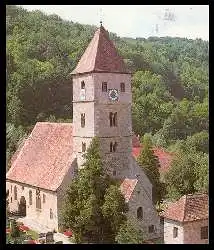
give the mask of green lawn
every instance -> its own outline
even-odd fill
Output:
[[[34,240],[38,239],[39,235],[38,233],[32,230],[30,230],[26,232],[26,234],[31,236],[33,240]]]

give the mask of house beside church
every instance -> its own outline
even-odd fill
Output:
[[[152,185],[142,169],[137,163],[133,153],[131,111],[132,98],[131,89],[131,74],[127,70],[122,58],[118,54],[113,43],[109,38],[109,34],[102,25],[95,33],[93,38],[72,74],[73,88],[73,123],[62,123],[38,122],[29,136],[14,155],[11,166],[6,177],[6,186],[9,193],[9,207],[10,211],[21,210],[28,218],[57,231],[62,221],[61,210],[66,190],[72,179],[84,162],[82,157],[94,136],[99,137],[101,148],[101,154],[105,171],[112,177],[121,181],[121,190],[129,207],[128,215],[143,231],[144,239],[151,239],[160,237],[160,219],[152,201]]]
[[[164,244],[208,244],[208,194],[191,194],[189,195],[185,195],[181,197],[178,201],[170,203],[165,210],[162,215],[164,219]]]

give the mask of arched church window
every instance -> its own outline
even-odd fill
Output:
[[[137,210],[137,219],[143,219],[143,211],[142,207],[139,207]]]
[[[14,190],[14,200],[17,200],[17,187],[15,185]]]
[[[113,152],[116,152],[117,148],[117,143],[116,141],[113,145]]]
[[[81,114],[81,126],[82,128],[85,127],[85,113]]]
[[[113,118],[113,126],[117,126],[117,113],[118,112],[114,113]]]
[[[36,191],[36,207],[37,209],[41,209],[41,200],[40,191],[38,188]]]
[[[29,190],[29,205],[32,205],[32,190]]]
[[[121,82],[120,85],[121,92],[125,92],[125,83],[123,82]]]
[[[111,112],[109,113],[109,117],[110,127],[114,126],[113,125],[113,113]]]
[[[107,92],[107,82],[103,82],[102,85],[102,92]]]
[[[83,81],[81,81],[81,89],[85,89],[85,82]]]
[[[51,208],[50,211],[50,219],[53,219],[53,212]]]
[[[85,152],[86,150],[86,143],[82,142],[82,152]]]

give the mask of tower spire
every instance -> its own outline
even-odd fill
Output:
[[[102,27],[102,23],[104,23],[102,21],[103,17],[102,12],[102,8],[100,8],[100,27]]]

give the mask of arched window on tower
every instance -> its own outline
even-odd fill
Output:
[[[82,128],[85,127],[85,113],[82,113],[81,116],[81,126]]]
[[[29,190],[29,205],[32,205],[32,192],[33,191]]]
[[[113,118],[113,126],[115,126],[116,128],[117,124],[117,113],[118,112],[114,113]]]
[[[86,150],[86,143],[82,142],[82,152],[85,152]]]
[[[111,112],[109,113],[109,117],[110,127],[114,126],[113,125],[113,113]]]
[[[17,200],[17,187],[15,185],[14,190],[14,200]]]
[[[113,145],[113,152],[116,152],[117,148],[117,143],[116,141]]]
[[[113,152],[113,144],[114,143],[110,142],[110,152]]]
[[[142,220],[143,218],[143,211],[142,207],[139,207],[137,210],[137,219]]]

